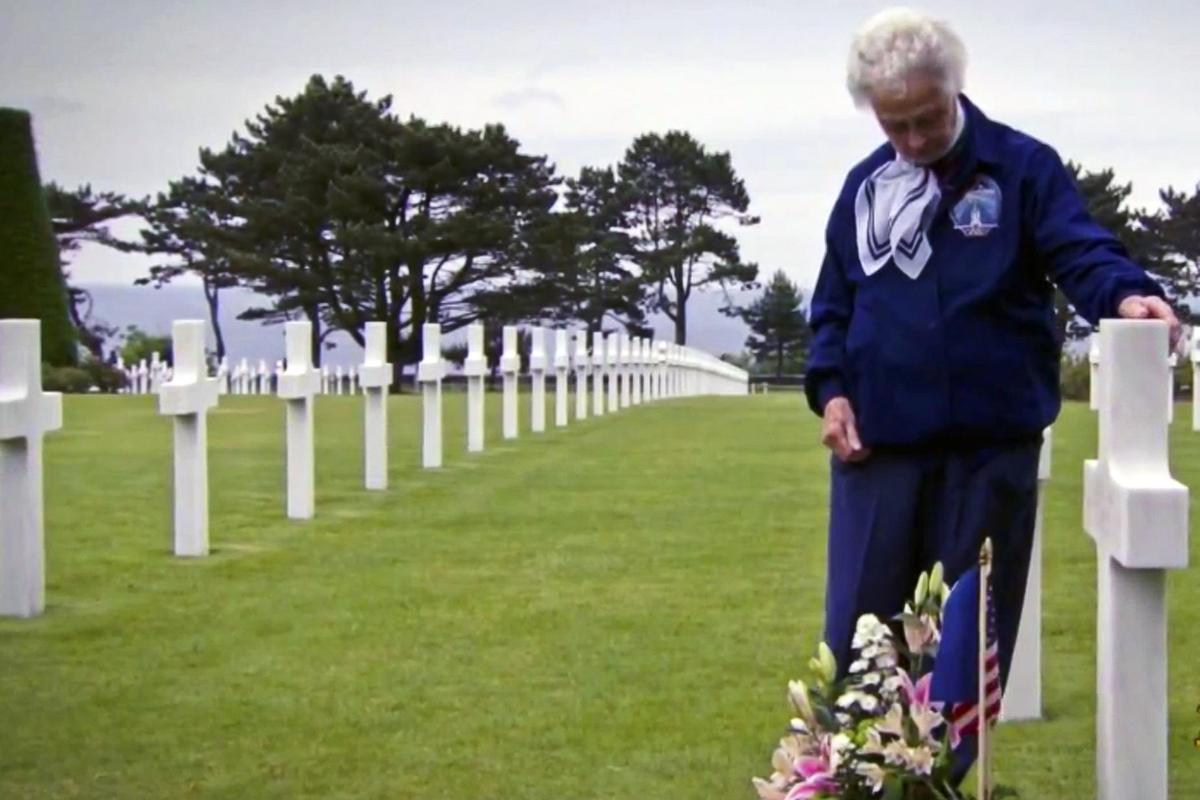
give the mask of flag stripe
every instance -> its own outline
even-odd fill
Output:
[[[985,589],[986,615],[987,622],[985,660],[985,691],[986,703],[985,718],[989,727],[994,727],[999,717],[1002,695],[995,613],[990,575],[988,576]],[[974,734],[978,732],[979,716],[978,702],[954,703],[951,709],[949,723],[959,736]]]

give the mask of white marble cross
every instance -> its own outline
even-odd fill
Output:
[[[618,369],[621,374],[620,395],[619,400],[621,408],[627,408],[631,405],[632,391],[632,376],[633,378],[631,339],[627,334],[623,333],[618,337],[620,358]]]
[[[320,373],[312,367],[311,321],[290,321],[285,323],[287,361],[284,373],[280,376],[278,396],[287,401],[287,516],[293,519],[309,519],[315,514],[314,418],[313,399],[319,389]]]
[[[269,377],[270,373],[265,359],[260,359],[257,374],[257,394],[264,395],[271,393],[270,381]]]
[[[648,402],[649,398],[646,389],[645,383],[647,352],[646,340],[640,337],[632,339],[632,347],[634,358],[632,401],[633,405],[640,405]]]
[[[42,391],[40,321],[26,319],[0,319],[0,616],[31,617],[41,614],[45,606],[45,562],[42,439],[46,433],[62,428],[62,395]]]
[[[343,395],[343,378],[344,376],[342,367],[339,364],[336,368],[334,373],[335,377],[335,395]]]
[[[653,371],[654,393],[656,400],[666,399],[665,365],[665,342],[656,339],[653,346],[653,360],[654,366]]]
[[[137,373],[136,394],[143,395],[149,393],[149,371],[145,359],[140,359],[137,369]]]
[[[1173,423],[1174,417],[1175,381],[1174,383],[1175,369],[1178,364],[1178,356],[1174,353],[1169,356],[1167,380],[1168,384],[1167,400],[1168,414],[1168,424]]]
[[[627,337],[628,346],[625,367],[628,385],[626,389],[628,405],[632,406],[637,404],[639,374],[640,370],[639,363],[638,337]]]
[[[655,394],[658,399],[664,399],[668,397],[665,374],[666,366],[666,343],[659,340],[656,344],[656,362],[655,375],[656,389]]]
[[[681,346],[681,363],[684,386],[684,392],[686,396],[694,396],[700,392],[701,388],[698,373],[696,367],[696,361],[691,352],[686,346]]]
[[[652,402],[655,398],[654,374],[656,367],[655,344],[653,338],[644,338],[643,343],[643,394],[644,402]]]
[[[576,332],[573,364],[575,375],[576,397],[576,420],[586,419],[588,415],[588,402],[587,404],[589,363],[587,344],[587,330]]]
[[[484,345],[484,326],[480,323],[473,323],[468,328],[468,351],[463,370],[467,380],[468,395],[467,400],[468,415],[467,424],[467,452],[483,452],[485,444],[485,408],[487,364]]]
[[[150,383],[149,392],[153,394],[157,394],[162,381],[162,372],[165,365],[161,362],[161,357],[159,352],[152,352],[149,374],[150,378]]]
[[[516,326],[505,325],[503,329],[503,353],[500,360],[500,366],[503,377],[503,439],[512,439],[518,437],[518,383],[520,360],[517,344],[518,332]]]
[[[382,490],[388,487],[388,389],[393,383],[392,365],[387,360],[387,322],[367,322],[365,328],[364,361],[359,371],[360,379],[365,394],[364,417],[364,474],[365,488],[369,490]]]
[[[541,433],[545,431],[545,381],[547,365],[547,358],[545,348],[545,329],[540,326],[534,326],[531,331],[531,340],[529,366],[532,386],[531,397],[531,430],[535,433]]]
[[[659,399],[657,380],[658,362],[657,342],[652,338],[648,338],[645,342],[646,380],[646,393],[649,400],[653,401]]]
[[[555,353],[554,357],[555,377],[555,427],[564,427],[568,425],[568,415],[569,369],[570,363],[568,351],[568,332],[564,329],[557,329],[555,333]]]
[[[685,346],[679,346],[677,351],[678,353],[681,388],[681,395],[686,396],[691,396],[696,393],[695,386],[694,375],[691,358]]]
[[[644,340],[639,337],[631,339],[631,349],[632,357],[631,376],[632,384],[631,405],[641,405],[643,401],[644,352],[643,344]]]
[[[217,406],[219,388],[217,380],[209,377],[204,353],[205,323],[201,320],[182,320],[173,322],[173,350],[175,369],[171,380],[162,384],[159,393],[159,413],[174,417],[174,529],[173,550],[177,557],[205,557],[209,552],[208,508],[207,432],[206,421],[208,410]]]
[[[593,378],[593,416],[602,416],[605,412],[605,376],[607,372],[606,342],[602,332],[593,332],[592,363],[591,371]]]
[[[238,393],[242,395],[251,394],[249,369],[247,358],[242,358],[237,369],[238,387]]]
[[[224,395],[230,394],[230,377],[229,366],[227,357],[222,357],[219,364],[217,373],[218,387],[219,394]]]
[[[438,468],[442,466],[443,458],[441,410],[442,402],[442,383],[445,373],[445,363],[441,358],[440,323],[424,323],[422,329],[423,357],[418,366],[417,380],[422,385],[423,401],[423,436],[422,463],[424,468]]]
[[[654,339],[646,338],[643,342],[643,392],[644,402],[649,403],[657,399],[655,392],[656,352]]]
[[[1103,320],[1100,329],[1102,363],[1099,382],[1099,458],[1085,462],[1084,526],[1097,545],[1098,579],[1097,644],[1097,788],[1099,800],[1163,800],[1167,797],[1168,702],[1166,570],[1186,568],[1188,560],[1188,489],[1170,477],[1165,397],[1168,353],[1168,326],[1161,321]]]
[[[1044,516],[1046,487],[1051,476],[1052,444],[1052,428],[1046,428],[1038,464],[1038,495],[1033,540],[1020,626],[1011,664],[1008,681],[1002,702],[1001,720],[1006,721],[1036,720],[1042,717],[1041,667],[1042,557],[1044,536]]]
[[[651,345],[649,340],[645,338],[638,338],[638,365],[635,378],[634,395],[638,404],[647,404],[651,401],[649,381],[651,357]]]
[[[668,342],[666,346],[665,374],[666,392],[667,396],[671,398],[678,398],[678,389],[676,359],[676,346],[672,343]]]
[[[1099,332],[1093,332],[1089,339],[1088,359],[1089,363],[1089,408],[1094,411],[1099,409],[1099,393],[1101,360],[1100,337]]]
[[[615,412],[622,408],[621,401],[622,367],[623,359],[621,351],[620,334],[615,332],[608,335],[606,354],[606,365],[608,376],[608,411]]]
[[[349,392],[352,396],[358,394],[360,389],[359,378],[359,374],[355,366],[350,366],[348,371],[349,385]]]
[[[1193,412],[1192,431],[1200,431],[1200,326],[1192,331],[1191,354],[1191,359],[1193,366],[1192,392]]]
[[[691,360],[689,354],[683,345],[677,346],[677,370],[679,377],[681,396],[692,396],[695,392]]]

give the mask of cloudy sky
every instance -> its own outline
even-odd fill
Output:
[[[245,0],[6,0],[0,39],[0,103],[33,111],[43,179],[141,195],[164,189],[166,181],[194,171],[198,147],[220,147],[243,122],[276,96],[299,93],[310,74],[344,75],[373,96],[391,93],[398,112],[471,127],[498,120],[531,152],[547,154],[566,175],[584,166],[616,163],[633,137],[643,132],[685,128],[711,149],[729,150],[763,223],[739,231],[745,257],[811,286],[820,260],[823,223],[847,168],[883,140],[871,117],[855,110],[843,87],[844,56],[853,30],[885,2],[670,2],[663,0],[588,2],[425,2],[350,0],[334,3]],[[952,21],[969,48],[968,93],[991,116],[1023,129],[1091,168],[1113,166],[1122,181],[1133,181],[1137,204],[1152,205],[1160,186],[1192,187],[1200,177],[1200,46],[1200,3],[1190,0],[933,2],[921,6]],[[79,281],[127,283],[145,271],[137,257],[89,249],[74,267]]]

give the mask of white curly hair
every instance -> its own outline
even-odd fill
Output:
[[[942,83],[947,93],[957,95],[963,88],[966,63],[966,50],[961,40],[946,22],[910,8],[898,7],[885,10],[869,19],[853,38],[847,64],[847,87],[857,107],[864,107],[874,93],[902,95],[906,87],[906,77],[915,72],[927,72]]]

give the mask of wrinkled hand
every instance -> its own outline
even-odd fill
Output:
[[[836,397],[828,400],[823,413],[822,444],[829,448],[844,462],[859,462],[870,456],[870,450],[862,445],[857,430],[855,416],[849,400],[844,397]]]
[[[1157,319],[1167,322],[1169,326],[1170,351],[1175,352],[1179,344],[1182,328],[1179,320],[1169,305],[1161,298],[1154,296],[1129,296],[1122,301],[1118,309],[1118,315],[1123,318],[1130,319]]]

